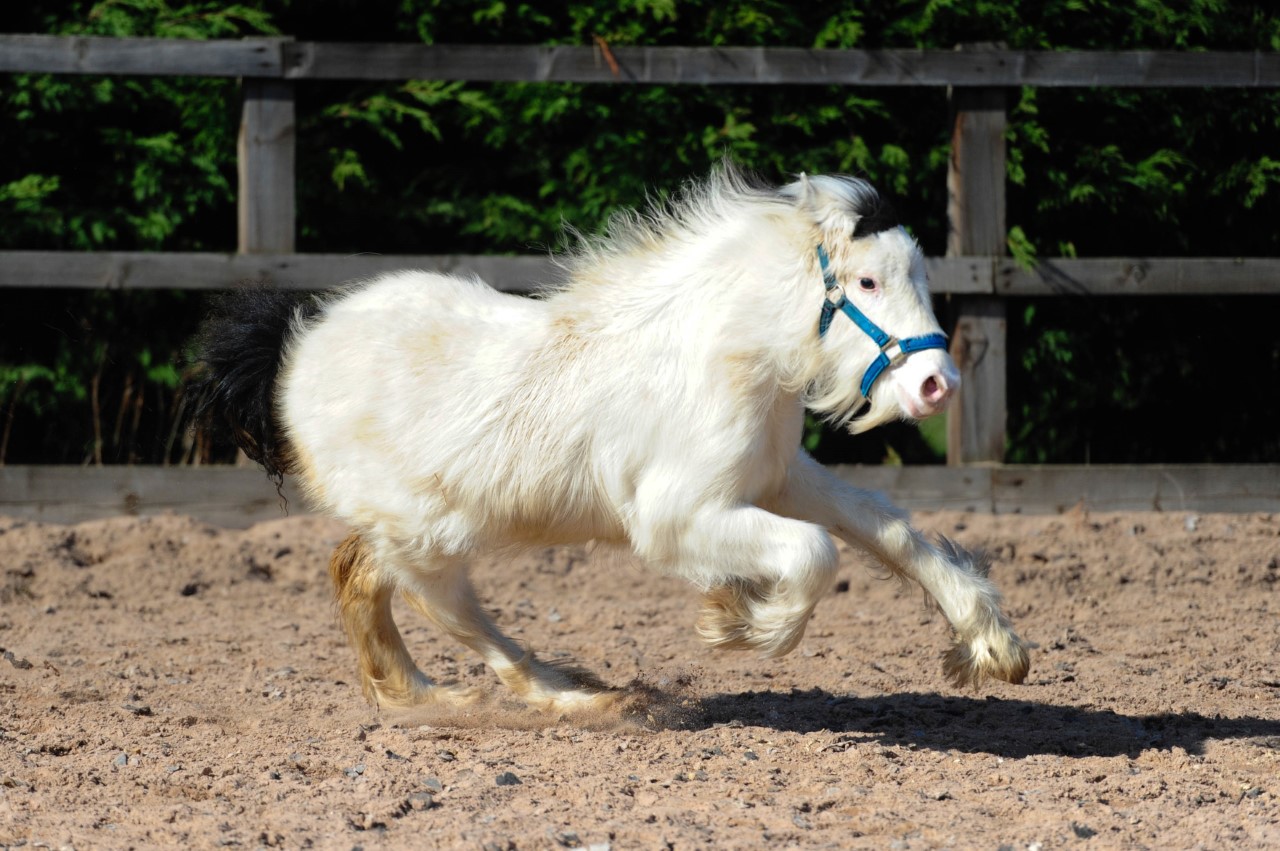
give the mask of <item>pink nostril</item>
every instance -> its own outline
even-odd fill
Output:
[[[924,382],[921,388],[921,397],[925,402],[935,406],[939,405],[947,399],[950,391],[946,384],[935,375],[931,375]]]

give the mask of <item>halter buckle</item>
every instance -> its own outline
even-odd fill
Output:
[[[906,351],[900,340],[895,337],[891,337],[881,348],[881,352],[889,358],[890,367],[896,367],[908,359],[910,352]],[[897,346],[897,353],[890,356],[890,350]]]

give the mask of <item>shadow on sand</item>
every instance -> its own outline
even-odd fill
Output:
[[[838,741],[877,741],[885,745],[913,746],[942,751],[980,752],[1008,758],[1036,755],[1091,756],[1136,756],[1147,750],[1183,749],[1189,754],[1201,754],[1207,741],[1215,739],[1261,739],[1260,746],[1280,749],[1280,720],[1249,717],[1209,717],[1193,712],[1129,716],[1106,709],[1082,709],[1022,700],[941,695],[934,693],[902,693],[864,697],[839,695],[818,689],[786,693],[761,691],[703,697],[696,727],[732,723],[805,733],[829,731],[840,735]]]

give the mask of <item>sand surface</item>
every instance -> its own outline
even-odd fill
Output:
[[[229,531],[184,517],[120,518],[66,527],[0,519],[0,846],[92,849],[134,847],[592,849],[733,848],[1278,848],[1280,834],[1280,516],[1085,513],[1051,517],[920,514],[918,524],[995,553],[994,573],[1021,634],[1036,644],[1028,683],[956,691],[941,676],[949,631],[915,591],[881,579],[850,553],[799,649],[779,662],[708,651],[692,633],[699,596],[680,581],[651,574],[617,553],[559,549],[473,567],[477,585],[505,628],[549,658],[567,653],[617,686],[640,680],[660,694],[651,718],[548,719],[509,702],[491,673],[409,611],[399,614],[410,648],[429,675],[479,686],[492,695],[486,704],[462,714],[380,713],[362,702],[352,656],[333,615],[325,565],[342,526],[305,516]]]

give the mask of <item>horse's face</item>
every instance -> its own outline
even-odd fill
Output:
[[[931,306],[923,255],[914,240],[897,225],[861,236],[858,216],[842,212],[827,216],[821,226],[823,245],[829,257],[829,270],[855,310],[836,310],[821,341],[823,359],[828,361],[827,376],[843,386],[851,399],[861,398],[865,389],[871,408],[849,425],[856,433],[896,418],[918,419],[941,413],[959,385],[960,376],[942,341],[942,333]],[[884,351],[889,362],[868,389],[865,385],[867,372]],[[883,346],[873,338],[877,334],[849,315],[859,313],[894,341]]]

